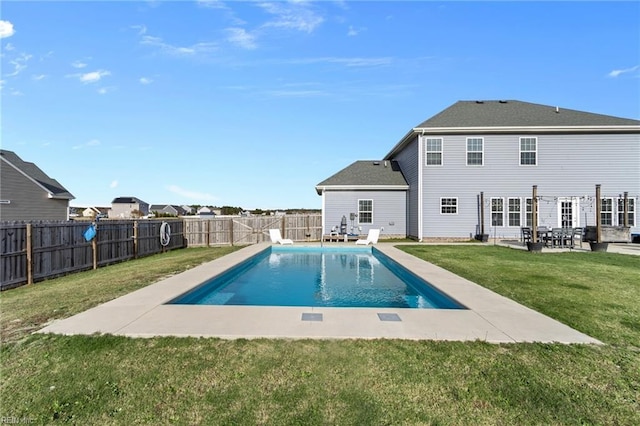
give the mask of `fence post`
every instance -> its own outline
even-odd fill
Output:
[[[233,228],[233,219],[231,218],[229,218],[230,224],[230,245],[232,246],[234,245],[233,236],[234,233]]]
[[[206,220],[205,223],[205,230],[206,234],[205,236],[206,246],[209,247],[210,247],[210,230],[211,220]]]
[[[33,284],[33,258],[32,227],[32,223],[26,223],[26,245],[27,267],[27,284]]]
[[[282,234],[283,238],[286,238],[286,226],[285,217],[283,214],[282,219],[282,226],[281,224],[282,230]]]
[[[138,221],[134,219],[133,234],[133,257],[135,260],[138,256]]]
[[[98,227],[97,222],[94,222],[94,226],[96,231],[96,234],[92,240],[92,249],[93,267],[94,271],[98,266],[98,254],[97,250],[98,250],[97,244],[98,234]]]

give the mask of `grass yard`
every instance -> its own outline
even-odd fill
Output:
[[[555,318],[606,343],[602,346],[535,344],[504,344],[379,340],[233,340],[181,338],[135,339],[111,336],[65,336],[29,334],[52,318],[63,318],[229,252],[230,248],[188,249],[171,252],[0,293],[2,335],[0,389],[0,417],[41,423],[116,424],[374,424],[640,424],[640,257],[601,253],[535,253],[493,246],[440,246],[408,245],[401,248]]]

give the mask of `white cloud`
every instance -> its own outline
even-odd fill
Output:
[[[74,61],[71,65],[72,67],[77,68],[79,69],[84,68],[87,66],[87,63],[83,62],[84,61],[76,60],[78,61]]]
[[[183,56],[189,56],[209,52],[217,49],[217,44],[212,42],[202,42],[186,47],[176,46],[166,43],[159,37],[144,35],[141,40],[141,44],[160,48],[164,52],[172,55]]]
[[[92,139],[83,144],[77,145],[72,147],[72,149],[76,150],[91,147],[95,147],[101,145],[101,143],[100,141],[96,139]]]
[[[232,43],[241,47],[249,50],[254,49],[258,46],[255,41],[255,36],[249,33],[243,28],[227,28],[226,30],[228,34],[227,40]]]
[[[15,31],[12,23],[8,21],[0,20],[0,38],[4,38],[9,37],[15,34]]]
[[[636,65],[636,66],[630,68],[617,70],[614,70],[609,73],[608,76],[614,78],[618,77],[623,74],[630,73],[640,70],[640,65]]]
[[[341,64],[350,67],[369,67],[390,65],[393,61],[393,58],[389,57],[374,57],[370,58],[354,57],[350,58],[332,57],[318,57],[316,58],[295,59],[288,62],[294,64],[304,64],[327,63]]]
[[[147,27],[144,25],[134,25],[130,27],[138,31],[138,35],[144,35],[147,31]]]
[[[12,43],[7,43],[4,48],[7,51],[11,51],[15,50],[15,48]]]
[[[111,92],[115,90],[116,88],[112,86],[108,86],[110,87],[102,87],[98,89],[97,88],[97,92],[101,95],[104,95]]]
[[[144,85],[147,85],[152,83],[154,81],[150,78],[144,77],[141,77],[139,80],[140,83]]]
[[[33,80],[38,81],[45,79],[47,76],[45,74],[42,74],[38,75],[33,75],[32,78]]]
[[[198,0],[197,3],[198,5],[206,8],[215,9],[222,9],[226,10],[230,8],[222,1],[218,0]]]
[[[324,22],[324,18],[311,8],[309,4],[305,2],[283,3],[266,3],[257,3],[264,11],[274,16],[274,19],[263,24],[263,27],[272,27],[290,29],[311,33],[320,25]]]
[[[114,180],[110,183],[109,188],[115,189],[114,188],[118,187],[119,183],[117,180]]]
[[[216,201],[218,198],[210,194],[201,192],[184,189],[176,185],[170,185],[165,188],[170,192],[192,200],[199,201]]]
[[[14,66],[13,72],[9,73],[4,75],[7,77],[12,77],[17,75],[27,67],[27,63],[33,56],[23,53],[21,55],[9,61],[10,64]]]
[[[99,71],[95,71],[83,74],[79,74],[78,76],[81,82],[86,84],[90,83],[94,83],[100,81],[103,77],[108,76],[111,74],[109,71],[103,70],[97,70]]]

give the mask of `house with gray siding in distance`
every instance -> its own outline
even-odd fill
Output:
[[[397,166],[407,185],[406,189],[395,188],[405,196],[392,201],[390,197],[393,191],[377,186],[375,191],[363,191],[370,176],[368,169],[361,172],[352,165],[316,186],[318,193],[322,195],[324,232],[328,232],[337,218],[355,211],[357,219],[382,218],[362,225],[374,228],[384,227],[382,235],[388,235],[389,223],[406,223],[405,230],[392,229],[394,235],[400,233],[420,241],[426,238],[469,238],[482,232],[504,238],[519,238],[521,226],[531,226],[532,188],[537,185],[538,226],[557,227],[582,227],[596,225],[595,186],[601,184],[601,219],[603,225],[628,225],[631,233],[638,233],[638,204],[640,200],[640,121],[513,100],[495,101],[460,101],[413,128],[377,163]],[[404,220],[395,219],[404,213]]]
[[[75,197],[57,181],[49,176],[33,163],[24,161],[14,152],[6,150],[0,150],[0,220],[5,221],[60,220],[69,220],[69,202]]]
[[[109,212],[109,218],[123,218],[127,219],[131,218],[147,216],[149,213],[149,204],[135,197],[118,197],[113,200],[111,204],[111,209]]]

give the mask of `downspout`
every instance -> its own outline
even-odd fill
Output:
[[[423,223],[424,219],[423,214],[423,152],[423,144],[422,135],[418,135],[418,140],[418,194],[418,241],[421,242],[423,241]]]

